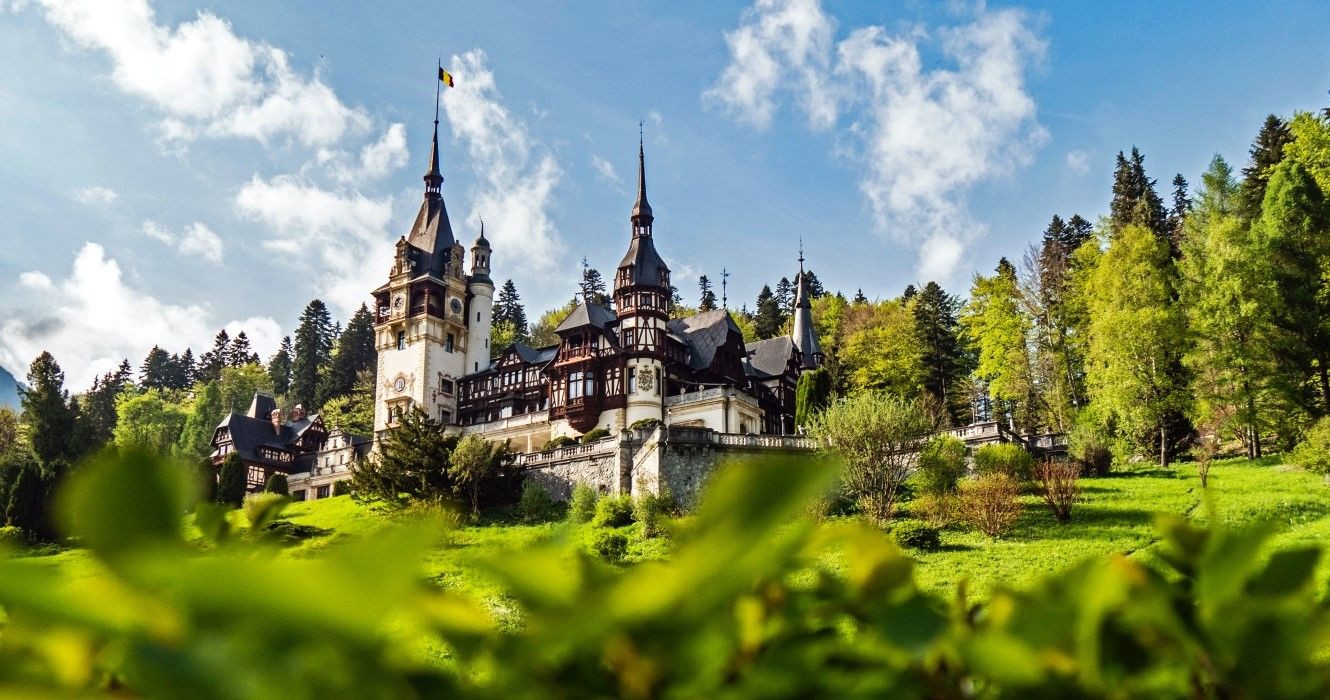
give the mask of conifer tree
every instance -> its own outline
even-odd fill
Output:
[[[1180,172],[1175,177],[1172,182],[1174,186],[1172,204],[1167,217],[1171,254],[1174,260],[1179,258],[1180,254],[1184,223],[1193,206],[1191,199],[1188,194],[1188,182]]]
[[[39,534],[42,528],[43,514],[47,492],[47,486],[41,470],[34,465],[30,465],[18,472],[10,492],[5,513],[7,525],[21,528],[28,533]]]
[[[583,299],[586,303],[603,305],[607,304],[609,299],[606,293],[606,286],[599,271],[589,265],[588,260],[584,257],[582,261],[582,278],[580,286]]]
[[[286,396],[289,390],[291,378],[292,358],[293,351],[290,336],[283,336],[279,349],[270,359],[268,366],[268,373],[275,393],[280,396]]]
[[[247,488],[247,469],[241,460],[238,453],[232,452],[226,456],[219,471],[217,493],[217,499],[219,503],[228,504],[234,507],[238,507],[242,504]]]
[[[1132,223],[1144,226],[1164,240],[1168,239],[1167,215],[1164,205],[1155,188],[1155,181],[1148,177],[1143,166],[1144,157],[1134,145],[1129,159],[1120,151],[1117,156],[1113,188],[1113,197],[1110,207],[1110,219],[1115,231]]]
[[[139,370],[140,388],[144,390],[170,388],[172,383],[171,377],[172,369],[172,364],[170,356],[167,352],[158,346],[154,345],[145,358]]]
[[[176,373],[181,384],[180,388],[188,388],[194,384],[197,370],[195,359],[191,348],[187,348],[180,356],[177,364]]]
[[[353,389],[360,373],[376,366],[377,354],[374,344],[374,334],[372,318],[366,305],[362,304],[349,321],[344,332],[338,338],[328,371],[319,398],[320,406],[332,398],[349,395]]]
[[[221,369],[226,366],[230,342],[229,334],[223,329],[215,336],[213,347],[201,355],[199,359],[195,380],[201,382],[215,381],[220,378]]]
[[[122,361],[118,368],[95,378],[91,389],[84,395],[80,417],[86,424],[88,438],[92,446],[96,447],[106,444],[110,441],[117,422],[116,403],[118,398],[130,384],[132,377],[132,371],[127,359]]]
[[[1273,114],[1269,114],[1263,123],[1249,151],[1250,163],[1242,170],[1243,176],[1240,192],[1241,210],[1244,217],[1249,221],[1255,221],[1261,217],[1261,208],[1272,171],[1284,158],[1284,147],[1294,140],[1288,122]]]
[[[508,279],[502,285],[497,295],[494,308],[493,319],[495,323],[506,322],[512,325],[515,333],[515,341],[526,342],[529,338],[529,326],[527,317],[518,292],[512,280]]]
[[[852,303],[857,305],[862,304],[867,304],[869,299],[863,294],[862,288],[858,288]]]
[[[825,296],[826,290],[812,269],[808,269],[803,273],[806,286],[810,300],[819,298]],[[796,278],[796,285],[799,280]]]
[[[192,461],[202,459],[210,453],[214,432],[228,410],[217,382],[208,382],[201,387],[193,401],[176,445],[176,452],[183,457]]]
[[[901,298],[902,300],[907,302],[917,296],[918,291],[914,284],[907,284],[906,288],[903,291]]]
[[[704,312],[711,311],[717,308],[717,300],[708,277],[704,274],[699,277],[700,300],[698,308],[699,312]]]
[[[58,460],[77,457],[82,446],[73,444],[77,412],[64,387],[64,373],[50,352],[43,351],[32,363],[26,376],[27,388],[21,390],[22,418],[27,430],[34,452],[44,466]]]
[[[227,348],[225,354],[225,367],[237,367],[247,364],[257,364],[259,360],[258,355],[253,352],[249,340],[245,331],[240,331]]]
[[[783,324],[785,318],[792,314],[794,305],[795,287],[788,278],[782,277],[777,284],[774,290],[775,299],[776,299],[781,316],[781,323]]]
[[[333,324],[326,306],[320,299],[313,299],[302,312],[295,334],[289,398],[292,403],[303,405],[307,412],[314,413],[317,407],[318,392],[321,373],[325,371],[331,359]]]
[[[778,300],[768,285],[764,285],[757,298],[754,319],[755,330],[759,340],[775,337],[780,334],[783,320]]]
[[[925,375],[923,388],[925,393],[944,409],[953,425],[960,417],[957,388],[967,371],[957,315],[961,303],[934,281],[929,281],[916,298],[913,310],[916,331],[921,348]]]

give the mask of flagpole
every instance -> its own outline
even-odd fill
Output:
[[[439,106],[442,81],[439,74],[442,72],[441,61],[441,56],[438,60],[438,69],[439,73],[436,73],[436,107],[434,123],[437,126],[439,122]]]

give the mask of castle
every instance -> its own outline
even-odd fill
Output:
[[[411,410],[421,410],[447,428],[506,442],[559,496],[576,481],[592,482],[604,491],[637,492],[671,480],[676,491],[687,491],[708,460],[677,452],[683,444],[710,451],[809,447],[803,438],[779,439],[794,432],[795,389],[799,375],[822,364],[800,257],[792,334],[747,344],[726,308],[671,320],[671,270],[656,250],[653,233],[654,217],[647,196],[644,147],[639,142],[637,196],[630,213],[631,239],[613,277],[612,307],[584,299],[555,329],[559,343],[538,349],[518,342],[494,354],[490,348],[495,286],[490,276],[493,250],[482,229],[471,246],[470,271],[465,270],[465,250],[454,233],[443,196],[436,120],[423,201],[408,234],[399,238],[386,283],[374,290],[377,361],[373,438],[375,443]],[[217,430],[214,460],[238,449],[250,470],[252,486],[277,470],[288,474],[296,498],[326,496],[330,482],[349,477],[348,454],[353,461],[368,449],[369,439],[343,435],[331,441],[317,415],[286,422],[258,396],[248,415],[232,414]],[[594,431],[608,437],[573,448],[544,450],[553,439],[579,437]],[[238,434],[227,426],[270,422],[272,427]],[[328,442],[305,445],[298,432]]]

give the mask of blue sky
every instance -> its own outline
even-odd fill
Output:
[[[419,202],[431,126],[437,56],[457,75],[458,87],[445,93],[441,130],[444,190],[455,228],[468,242],[484,216],[499,279],[514,277],[532,315],[570,297],[583,256],[608,275],[627,245],[638,122],[645,120],[649,186],[658,242],[687,298],[695,297],[696,275],[729,269],[731,305],[751,304],[760,286],[793,273],[799,237],[827,287],[883,298],[932,277],[958,293],[1003,255],[1017,259],[1054,212],[1096,217],[1106,210],[1114,153],[1138,144],[1163,190],[1177,171],[1194,181],[1216,151],[1240,167],[1262,117],[1327,105],[1330,5],[1323,3],[970,3],[790,1],[638,3],[380,3],[7,0],[0,7],[0,274],[0,363],[19,376],[39,349],[52,349],[77,389],[126,355],[136,364],[154,343],[173,351],[206,345],[217,328],[246,329],[266,355],[312,297],[326,298],[343,318],[386,273],[392,242],[404,233]]]

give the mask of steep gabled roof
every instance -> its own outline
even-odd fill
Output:
[[[602,329],[617,320],[615,313],[606,307],[596,304],[583,302],[576,307],[563,322],[556,327],[555,332],[558,333],[590,325],[598,329]]]
[[[761,379],[773,378],[786,374],[791,358],[795,357],[797,350],[791,338],[786,335],[746,344],[746,350],[749,357],[745,372],[750,376]]]
[[[712,366],[716,350],[725,344],[730,332],[741,334],[740,330],[726,309],[717,309],[701,313],[682,319],[668,321],[667,328],[672,332],[678,334],[690,351],[688,361],[690,368],[698,370]]]

